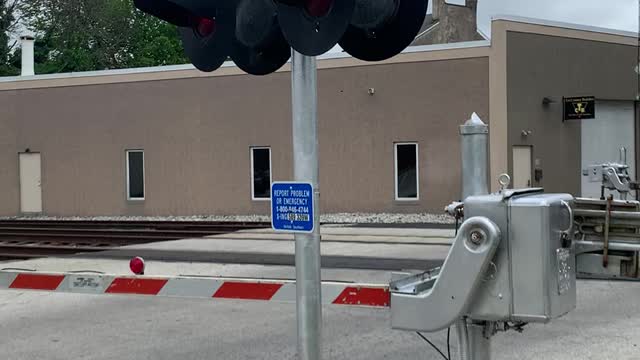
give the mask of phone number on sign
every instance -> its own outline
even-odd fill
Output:
[[[285,216],[287,216],[286,220],[293,221],[310,221],[310,219],[309,214],[294,214],[290,213]]]

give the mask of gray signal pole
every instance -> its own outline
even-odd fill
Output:
[[[313,232],[309,234],[295,233],[295,242],[297,332],[298,356],[300,360],[321,360],[322,317],[321,312],[321,283],[319,203],[317,115],[317,77],[316,58],[303,55],[293,50],[292,55],[292,116],[294,172],[294,180],[311,183],[314,191],[313,198],[313,218],[314,225]]]
[[[485,195],[489,193],[488,178],[488,158],[489,127],[474,113],[460,128],[462,157],[461,156],[463,182],[462,195],[462,202],[469,196],[478,195]],[[456,322],[456,330],[460,356],[460,360],[491,360],[491,334],[485,334],[485,323],[474,323],[465,317]]]

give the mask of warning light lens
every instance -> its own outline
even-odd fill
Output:
[[[212,35],[216,30],[216,23],[215,19],[207,18],[199,18],[195,27],[195,29],[198,35],[202,37],[207,37]]]
[[[130,260],[130,264],[129,265],[132,272],[137,275],[141,275],[144,274],[145,266],[145,264],[143,258],[139,257],[135,257]]]
[[[326,15],[330,10],[333,4],[333,0],[307,0],[305,5],[308,14],[314,17],[321,17]]]

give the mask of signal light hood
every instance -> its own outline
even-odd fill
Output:
[[[397,55],[413,41],[420,30],[426,16],[428,0],[404,0],[386,1],[378,3],[367,0],[356,0],[356,8],[354,16],[355,22],[349,25],[339,43],[343,50],[356,58],[367,61],[381,61]],[[374,2],[377,8],[383,4],[387,8],[372,9]]]

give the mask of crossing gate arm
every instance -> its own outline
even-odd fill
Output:
[[[292,280],[233,278],[197,276],[137,276],[102,274],[87,272],[46,272],[23,270],[0,270],[0,289],[19,290],[29,290],[100,295],[118,294],[194,298],[251,300],[296,303],[296,283]],[[323,281],[321,287],[323,304],[358,306],[382,308],[389,307],[390,299],[388,284],[369,284]]]

